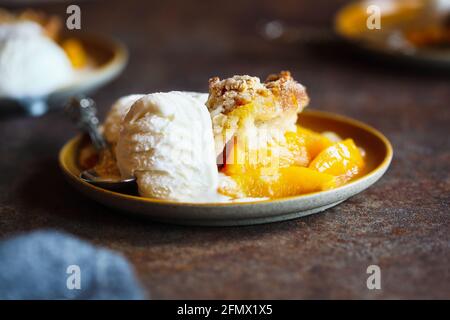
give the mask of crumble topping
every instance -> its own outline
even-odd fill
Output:
[[[259,77],[253,77],[246,75],[240,76],[236,75],[232,77],[222,80],[217,77],[211,78],[209,81],[209,98],[207,102],[208,109],[214,114],[231,112],[233,110],[237,107],[249,103],[255,99],[257,95],[265,95],[269,92],[260,81]]]
[[[287,110],[296,109],[299,113],[308,104],[309,100],[304,87],[293,79],[289,71],[283,71],[278,74],[269,75],[263,84],[258,77],[253,77],[246,75],[236,75],[227,79],[221,80],[217,77],[209,79],[209,98],[206,104],[212,116],[222,113],[226,114],[241,106],[251,102],[260,97],[267,97],[272,96],[279,101],[283,110]]]

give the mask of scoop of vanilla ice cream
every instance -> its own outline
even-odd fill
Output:
[[[70,61],[62,48],[44,34],[42,28],[34,22],[17,22],[15,23],[0,24],[0,96],[14,97],[19,98],[21,97],[45,95],[69,83],[73,76],[74,72]]]
[[[134,102],[143,97],[143,94],[131,94],[120,98],[114,102],[109,111],[103,124],[103,133],[107,141],[111,144],[116,144],[119,138],[120,131],[123,119],[124,119]],[[184,92],[200,102],[200,103],[205,104],[208,98],[208,94],[204,93],[194,92]]]
[[[103,133],[107,141],[111,144],[116,144],[119,138],[120,131],[122,122],[125,117],[133,104],[136,101],[144,96],[143,94],[133,94],[124,96],[115,101],[111,107],[107,115],[103,125]]]
[[[208,201],[217,195],[218,176],[210,116],[206,106],[200,100],[193,97],[190,93],[174,92],[149,94],[136,101],[133,105],[122,123],[122,128],[116,150],[117,163],[121,173],[124,178],[136,176],[139,189],[141,196],[180,201],[199,202]]]

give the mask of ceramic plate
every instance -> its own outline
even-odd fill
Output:
[[[341,187],[331,190],[278,199],[252,202],[232,203],[180,203],[140,197],[136,195],[114,192],[97,187],[85,182],[79,178],[80,169],[77,164],[77,156],[81,140],[81,136],[76,137],[69,141],[61,150],[59,156],[60,167],[68,181],[76,188],[87,196],[107,206],[126,212],[142,215],[154,220],[179,224],[215,226],[225,226],[259,224],[296,218],[323,211],[334,206],[374,184],[386,171],[391,161],[393,154],[391,145],[385,136],[376,130],[358,121],[334,114],[316,111],[305,111],[299,117],[299,122],[302,126],[319,132],[328,131],[334,131],[343,138],[352,137],[357,145],[363,148],[366,152],[367,169],[364,175]]]
[[[19,107],[25,109],[27,113],[33,116],[38,116],[43,114],[50,108],[55,108],[62,107],[68,97],[80,94],[86,94],[96,89],[117,77],[124,68],[128,59],[128,53],[124,45],[110,38],[98,35],[88,34],[81,34],[71,37],[75,38],[81,42],[87,53],[91,66],[88,70],[79,71],[77,77],[69,84],[46,96],[17,98],[0,97],[0,111],[5,110],[10,111]]]
[[[389,10],[381,12],[381,30],[368,30],[366,23],[368,16],[367,9],[369,5],[378,4],[382,7],[384,2],[385,6],[387,1],[377,0],[375,1],[361,1],[348,4],[338,11],[335,17],[334,28],[337,34],[343,39],[350,43],[368,51],[387,57],[402,61],[430,66],[450,68],[450,48],[417,48],[412,50],[402,47],[397,48],[387,45],[386,37],[391,36],[399,31],[402,25],[405,25],[411,22],[419,12],[414,3],[390,1]]]

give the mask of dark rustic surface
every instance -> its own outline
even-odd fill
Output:
[[[122,252],[134,265],[141,281],[154,298],[450,298],[450,211],[449,207],[450,179],[450,71],[420,69],[372,59],[339,44],[309,45],[304,44],[280,45],[268,42],[257,34],[264,22],[278,18],[293,24],[328,27],[334,12],[344,1],[284,1],[284,6],[277,1],[196,1],[155,1],[117,1],[81,2],[83,30],[111,34],[125,42],[132,54],[129,66],[121,77],[95,94],[103,114],[114,99],[124,94],[176,89],[206,91],[208,78],[215,75],[226,76],[241,73],[262,76],[283,69],[290,69],[296,78],[308,87],[312,102],[310,107],[344,114],[369,123],[383,132],[392,140],[396,155],[388,173],[372,188],[321,214],[291,221],[250,227],[224,228],[184,227],[160,224],[125,216],[85,198],[65,183],[57,165],[57,154],[62,144],[76,132],[60,112],[53,112],[37,119],[5,116],[0,117],[0,234],[2,238],[24,231],[40,228],[61,229],[103,246]],[[366,267],[371,264],[380,265],[382,272],[382,290],[369,291],[366,287]],[[49,5],[46,10],[64,15],[65,6]]]

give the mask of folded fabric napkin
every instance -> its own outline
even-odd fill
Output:
[[[0,242],[0,299],[144,299],[143,291],[137,282],[129,264],[122,256],[109,250],[101,249],[95,247],[70,235],[54,231],[37,231]]]

